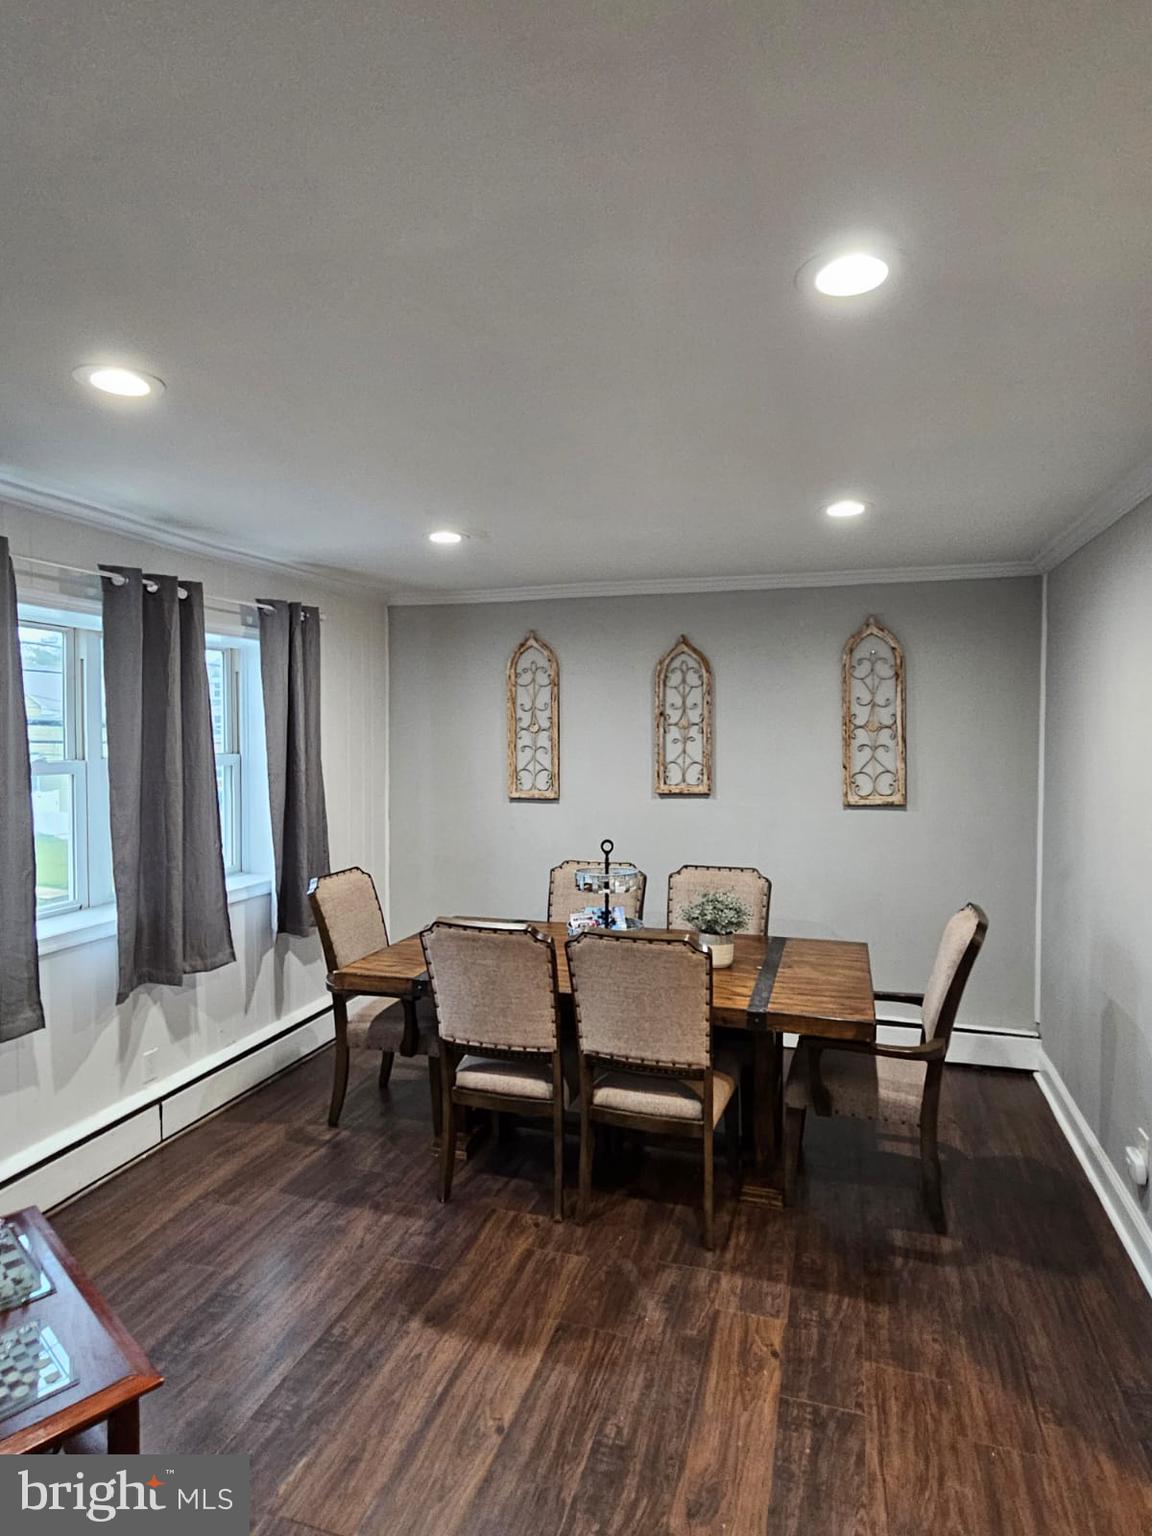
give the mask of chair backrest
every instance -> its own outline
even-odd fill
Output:
[[[747,867],[701,866],[687,865],[670,874],[668,882],[667,927],[671,929],[685,926],[681,913],[683,908],[692,904],[703,894],[716,891],[730,891],[744,902],[750,913],[749,924],[739,932],[762,936],[767,935],[772,883],[756,869]]]
[[[548,905],[548,921],[565,923],[573,912],[582,910],[589,905],[597,905],[600,899],[597,892],[578,890],[574,877],[578,870],[603,868],[603,858],[598,856],[586,860],[568,859],[550,870]],[[626,917],[642,919],[646,887],[646,874],[638,871],[641,880],[637,890],[613,895],[611,904],[623,906]],[[610,868],[634,868],[626,861],[612,861]]]
[[[555,947],[551,937],[526,924],[487,924],[467,920],[439,919],[420,934],[435,1003],[440,1039],[459,1045],[501,1051],[553,1052],[557,1049],[558,1011]]]
[[[566,948],[572,984],[580,1048],[585,1054],[648,1066],[672,1067],[699,1072],[711,1065],[712,957],[690,939],[591,931],[568,940]]]
[[[371,876],[358,866],[314,878],[309,887],[309,899],[320,937],[328,971],[332,972],[388,945],[389,939],[377,892]]]
[[[976,957],[984,941],[988,926],[987,916],[979,906],[969,903],[950,918],[944,929],[922,1005],[922,1022],[926,1041],[936,1038],[947,1040],[950,1036],[964,989]]]

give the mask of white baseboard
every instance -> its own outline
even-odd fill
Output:
[[[1002,1068],[1032,1072],[1039,1069],[1044,1058],[1039,1035],[957,1028],[953,1032],[949,1045],[947,1059],[949,1065]],[[892,1018],[877,1020],[877,1041],[882,1044],[903,1045],[916,1044],[920,1038],[919,1029],[899,1019]],[[793,1043],[792,1037],[785,1036],[786,1044]]]
[[[232,1061],[191,1085],[164,1099],[161,1103],[162,1139],[167,1140],[330,1042],[334,1036],[334,1024],[330,1009],[326,1014],[310,1020],[238,1060]]]
[[[10,1211],[34,1204],[46,1211],[76,1197],[194,1124],[325,1045],[334,1037],[330,1000],[325,997],[270,1024],[73,1127],[70,1134],[59,1134],[29,1149],[0,1168],[0,1211]]]
[[[154,1105],[65,1151],[0,1188],[0,1212],[12,1212],[33,1204],[45,1210],[61,1204],[82,1190],[102,1181],[127,1164],[160,1146],[160,1109]]]
[[[1074,1100],[1062,1078],[1047,1056],[1041,1053],[1043,1060],[1034,1077],[1148,1292],[1152,1296],[1152,1228]]]
[[[1041,1041],[1039,1035],[1029,1035],[957,1029],[952,1034],[947,1057],[949,1065],[965,1065],[1001,1068],[1034,1072],[1039,1069],[1044,1058]]]

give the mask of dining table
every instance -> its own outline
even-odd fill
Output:
[[[868,946],[864,942],[829,938],[735,935],[732,966],[712,969],[712,1023],[719,1043],[730,1032],[739,1032],[748,1041],[741,1083],[748,1156],[742,1180],[741,1199],[778,1206],[783,1200],[783,1112],[785,1035],[859,1041],[874,1041],[876,1028],[874,992]],[[365,955],[328,975],[329,990],[345,994],[396,997],[413,1002],[428,992],[429,981],[419,932]],[[554,939],[563,1028],[573,1029],[571,983],[564,944],[568,936],[567,923],[522,919],[469,917],[468,921],[525,922]],[[650,935],[684,939],[688,930],[644,929]]]

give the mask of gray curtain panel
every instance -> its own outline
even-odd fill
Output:
[[[278,932],[304,936],[314,927],[306,890],[311,879],[329,871],[329,844],[320,741],[321,706],[320,617],[317,607],[261,598],[259,610],[262,682],[266,729],[270,804],[275,860]]]
[[[18,628],[16,587],[7,538],[0,537],[0,727],[0,885],[0,1043],[45,1027],[39,980],[35,904],[35,860],[29,751]]]
[[[118,921],[120,1002],[143,983],[177,984],[185,975],[217,969],[235,959],[228,914],[206,664],[202,586],[170,576],[146,576],[137,569],[101,566],[124,577],[123,584],[103,580],[103,636],[114,880]]]

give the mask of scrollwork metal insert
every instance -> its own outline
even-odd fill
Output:
[[[658,661],[655,678],[655,793],[660,796],[709,796],[712,791],[713,765],[712,738],[713,686],[712,670],[706,657],[684,636]]]
[[[559,800],[559,672],[556,654],[531,631],[513,653],[507,668],[507,791],[509,800]]]
[[[902,807],[906,805],[905,705],[905,671],[903,650],[893,634],[871,616],[844,646],[842,662],[843,797],[844,807]]]

